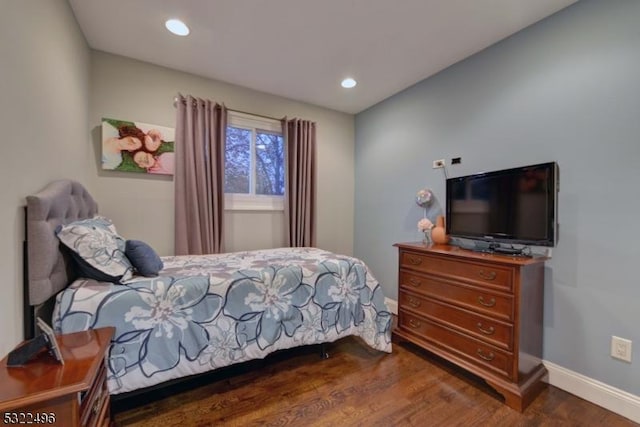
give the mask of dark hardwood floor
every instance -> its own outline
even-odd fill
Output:
[[[498,394],[477,378],[465,373],[447,362],[409,344],[394,344],[393,354],[385,354],[372,350],[355,338],[347,338],[327,346],[331,357],[325,360],[319,358],[319,347],[308,347],[274,354],[265,360],[237,367],[234,373],[213,374],[173,388],[114,402],[113,407],[116,426],[247,426],[252,425],[275,426],[579,426],[638,426],[629,420],[549,385],[534,402],[521,414],[503,405]]]

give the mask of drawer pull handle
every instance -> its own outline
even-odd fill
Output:
[[[478,302],[482,305],[487,307],[491,307],[495,306],[496,302],[495,298],[492,297],[488,302],[484,300],[483,296],[479,296],[481,297],[478,297]]]
[[[408,304],[415,308],[419,307],[421,304],[421,302],[415,298],[409,297],[408,300]]]
[[[409,283],[415,287],[420,287],[421,285],[421,281],[414,278],[410,278],[409,281]]]
[[[495,330],[493,326],[489,326],[488,328],[484,328],[482,324],[483,323],[478,323],[477,326],[478,329],[483,333],[487,335],[492,335],[495,331]]]
[[[487,361],[491,361],[495,358],[495,354],[492,352],[487,353],[489,354],[484,354],[482,350],[480,349],[477,350],[477,355],[481,358]]]
[[[408,257],[409,263],[413,265],[418,265],[422,263],[422,258],[416,257]]]
[[[414,327],[412,328],[417,328],[421,326],[421,322],[417,321],[413,319],[410,319],[409,322],[410,326]]]
[[[495,271],[486,272],[483,270],[481,270],[477,273],[481,276],[480,277],[486,280],[493,280],[496,278],[497,274]]]

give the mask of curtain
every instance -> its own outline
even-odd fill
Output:
[[[284,209],[286,240],[287,244],[292,247],[312,247],[316,245],[316,123],[297,119],[289,120],[285,117],[282,121],[283,135],[286,145],[286,179]]]
[[[225,107],[209,100],[197,99],[191,96],[179,95],[177,99],[177,113],[175,143],[176,160],[175,169],[175,255],[221,253],[224,249],[223,221],[224,213],[224,184],[225,140],[227,112]]]

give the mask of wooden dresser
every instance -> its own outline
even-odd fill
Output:
[[[541,363],[542,353],[544,266],[545,257],[533,258],[478,253],[448,245],[432,245],[428,247],[421,243],[399,243],[399,265],[398,326],[394,331],[394,339],[409,341],[432,352],[480,377],[503,396],[507,405],[522,412],[545,386],[541,380],[547,371]]]
[[[113,327],[56,336],[65,365],[58,364],[53,357],[43,351],[32,361],[20,367],[6,367],[7,357],[0,362],[0,412],[3,424],[27,424],[71,427],[78,426],[110,426],[110,398],[106,380],[105,354],[114,332]]]

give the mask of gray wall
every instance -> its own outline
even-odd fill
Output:
[[[561,179],[559,206],[560,238],[546,269],[544,335],[544,359],[553,363],[640,396],[640,365],[636,353],[632,365],[609,357],[611,334],[640,342],[640,285],[636,264],[640,258],[638,214],[640,210],[640,26],[640,1],[582,1],[563,11],[357,115],[356,120],[356,188],[355,255],[368,262],[390,298],[397,298],[397,255],[393,242],[420,240],[415,226],[423,212],[412,202],[416,191],[425,186],[433,189],[440,203],[444,207],[445,181],[441,170],[431,169],[432,160],[462,156],[462,165],[447,168],[450,177],[548,161],[559,162]],[[430,213],[432,217],[438,212],[438,203]]]
[[[66,0],[29,1],[0,0],[0,120],[2,131],[0,166],[1,187],[0,196],[0,270],[2,276],[0,306],[0,355],[4,355],[22,340],[22,243],[24,236],[24,216],[22,208],[25,203],[25,196],[40,190],[51,180],[63,178],[86,180],[89,170],[87,161],[91,155],[88,142],[89,66],[89,50]]]
[[[91,143],[93,155],[88,186],[100,204],[101,213],[113,219],[123,237],[146,241],[162,255],[173,254],[174,189],[172,177],[105,171],[100,166],[100,126],[102,117],[132,120],[175,128],[175,111],[173,100],[177,93],[188,94],[221,102],[230,108],[275,117],[297,117],[317,122],[318,153],[318,234],[317,245],[324,249],[346,254],[353,254],[354,182],[354,115],[345,114],[205,78],[102,52],[91,51],[91,96],[90,117]],[[226,211],[226,251],[233,251],[284,246],[283,212],[256,212]]]

